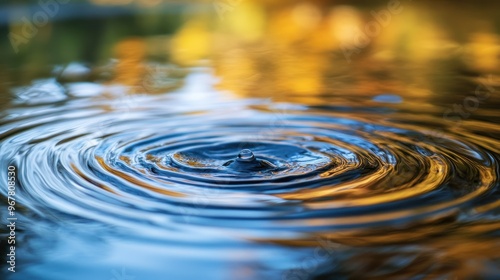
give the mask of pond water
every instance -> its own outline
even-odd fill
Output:
[[[3,61],[0,76],[0,165],[2,221],[8,225],[15,216],[15,273],[8,272],[9,262],[1,266],[6,279],[354,279],[498,279],[500,275],[499,209],[500,187],[500,23],[497,4],[422,4],[404,1],[393,7],[383,1],[360,5],[333,5],[324,0],[297,3],[233,1],[208,4],[165,4],[161,1],[133,1],[124,6],[108,6],[106,0],[60,4],[58,14]],[[15,171],[15,195],[7,189],[8,171]],[[23,23],[5,23],[2,28],[22,32]],[[4,243],[13,232],[4,226],[0,231]],[[15,198],[15,209],[8,209],[9,197]],[[12,53],[11,40],[1,46]],[[3,256],[12,251],[8,246],[2,246]]]

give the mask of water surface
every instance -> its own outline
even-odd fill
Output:
[[[57,53],[44,60],[17,58],[5,63],[1,96],[3,100],[0,123],[1,181],[7,182],[7,165],[16,167],[17,235],[17,272],[6,279],[244,279],[496,279],[499,275],[499,167],[500,91],[498,33],[492,31],[499,21],[485,9],[463,6],[448,7],[405,4],[405,10],[394,17],[387,29],[348,59],[342,46],[344,33],[335,29],[370,15],[370,9],[378,10],[385,6],[279,5],[257,5],[244,3],[221,15],[207,8],[177,10],[169,35],[127,34],[106,44],[105,35],[92,46],[70,48],[77,51],[66,60]],[[440,21],[434,13],[424,25],[401,25],[434,10],[440,8],[442,18],[459,21],[454,15],[467,12],[471,27],[465,31]],[[122,19],[111,18],[101,24],[113,30]],[[70,36],[60,22],[53,25],[60,36]],[[2,240],[10,233],[1,229]],[[97,57],[94,50],[102,50],[102,57]],[[2,220],[7,220],[7,212],[2,210]]]

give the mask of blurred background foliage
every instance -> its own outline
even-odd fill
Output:
[[[345,1],[225,0],[203,1],[133,0],[43,0],[39,1],[6,1],[0,5],[0,21],[3,39],[1,43],[0,81],[3,86],[26,83],[37,77],[49,75],[55,66],[76,62],[105,67],[112,62],[115,75],[112,81],[132,85],[138,83],[146,71],[148,62],[171,63],[182,66],[211,66],[220,80],[218,87],[242,95],[282,98],[290,91],[297,102],[308,103],[321,102],[321,95],[332,94],[332,90],[355,94],[374,92],[410,92],[415,96],[425,96],[432,91],[448,92],[462,86],[450,72],[459,73],[474,79],[486,74],[498,76],[500,57],[500,3],[493,1],[413,1],[407,0]],[[36,25],[36,13],[42,11],[49,15],[47,23]],[[385,19],[381,14],[388,12],[389,6],[397,4],[399,13],[390,13]],[[37,29],[28,36],[25,18]],[[453,84],[446,77],[454,77]]]

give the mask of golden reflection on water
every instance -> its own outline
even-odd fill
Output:
[[[307,104],[321,104],[327,98],[343,95],[366,96],[383,93],[391,93],[427,101],[439,91],[452,91],[454,80],[450,81],[440,78],[461,73],[471,73],[475,75],[492,75],[498,81],[500,52],[499,35],[495,27],[495,5],[489,9],[485,6],[463,3],[423,3],[400,1],[396,9],[389,10],[387,1],[361,5],[353,3],[340,5],[326,1],[233,1],[221,11],[213,3],[195,2],[204,4],[202,13],[186,9],[173,32],[148,36],[117,36],[95,41],[101,44],[102,52],[117,60],[115,82],[138,87],[145,76],[145,63],[158,59],[185,66],[210,65],[220,79],[217,87],[241,97],[269,97],[277,101],[286,101]],[[3,81],[23,79],[30,81],[34,67],[48,64],[43,50],[30,49],[30,65],[22,69],[23,76],[16,78],[16,73],[6,73],[0,76]],[[162,6],[170,1],[154,1],[92,0],[93,4],[105,6],[138,6],[147,2],[158,9],[172,9]],[[133,27],[140,30],[166,24],[162,20],[167,16],[150,15],[129,23]],[[34,37],[31,44],[53,42],[62,44],[61,40],[49,25],[39,31],[47,35]],[[63,53],[74,61],[79,61],[78,55],[85,52],[75,44]],[[108,28],[118,33],[123,31],[111,23]],[[12,22],[10,30],[22,29],[21,25]]]
[[[380,30],[376,36],[367,35],[366,26],[377,22],[373,14],[388,10],[383,6],[368,9],[354,6],[308,3],[263,5],[252,2],[241,2],[218,17],[194,16],[189,18],[172,37],[168,50],[173,61],[185,65],[196,65],[206,58],[211,59],[216,75],[221,78],[218,87],[241,96],[252,97],[271,97],[279,101],[288,101],[306,104],[317,104],[336,94],[370,96],[377,93],[390,92],[415,97],[420,96],[426,99],[435,89],[435,82],[429,77],[442,74],[456,63],[462,64],[471,70],[489,74],[498,74],[498,58],[499,54],[498,37],[491,24],[481,19],[481,13],[472,10],[468,21],[471,27],[462,30],[443,23],[444,19],[457,23],[461,20],[452,16],[454,11],[443,10],[442,16],[431,12],[432,7],[404,2],[400,13],[390,15],[390,19],[383,25],[379,24]]]
[[[115,47],[115,56],[117,59],[117,63],[115,67],[115,76],[112,82],[128,86],[138,86],[141,84],[145,69],[144,65],[146,50],[146,45],[143,39],[135,38],[131,38],[118,42]]]

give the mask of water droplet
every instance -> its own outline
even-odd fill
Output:
[[[238,160],[241,161],[249,162],[255,160],[255,157],[252,151],[248,149],[243,149],[238,155]]]

